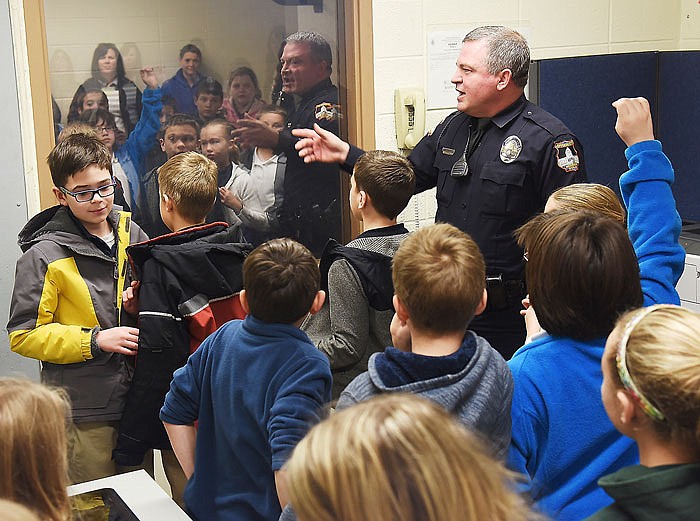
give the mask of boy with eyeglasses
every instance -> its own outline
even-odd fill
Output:
[[[136,309],[122,302],[123,291],[130,287],[131,274],[127,261],[126,246],[148,238],[130,219],[130,214],[112,206],[116,183],[113,176],[111,153],[96,135],[77,134],[67,136],[49,155],[48,162],[54,185],[53,191],[59,204],[32,217],[20,233],[18,242],[24,253],[17,262],[8,328],[11,349],[20,355],[41,360],[41,381],[67,389],[72,407],[72,423],[68,430],[70,479],[76,483],[116,474],[112,453],[133,369],[133,358],[138,347],[139,330],[134,327]]]

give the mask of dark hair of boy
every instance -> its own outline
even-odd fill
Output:
[[[84,111],[78,116],[77,121],[87,124],[94,128],[95,128],[101,120],[103,126],[116,127],[115,116],[107,110],[100,108],[96,109],[89,109]]]
[[[161,127],[158,134],[159,138],[162,139],[169,128],[176,126],[191,126],[195,131],[198,139],[200,134],[200,126],[198,122],[191,116],[186,114],[175,114],[167,120]]]
[[[638,261],[624,225],[609,217],[593,212],[582,211],[573,213],[565,210],[538,215],[516,231],[517,242],[529,253],[526,268],[526,279],[531,303],[543,328],[552,336],[562,336],[584,341],[606,336],[612,331],[619,316],[629,309],[643,306],[643,297],[640,282]]]
[[[223,101],[223,88],[220,82],[219,82],[214,78],[209,76],[204,78],[198,82],[195,88],[194,97],[196,98],[203,94],[208,94],[220,97]]]
[[[201,60],[202,55],[201,50],[195,45],[190,43],[185,45],[181,48],[181,49],[179,53],[179,58],[182,59],[187,52],[196,54]]]
[[[484,259],[476,243],[466,234],[450,224],[442,223],[419,229],[404,240],[394,256],[392,276],[395,294],[407,310],[416,329],[441,334],[465,331],[483,297],[486,277]]]
[[[216,125],[222,126],[225,130],[225,135],[228,136],[228,139],[232,139],[231,133],[234,129],[233,124],[227,120],[222,118],[216,118],[208,121],[202,126],[202,130],[205,128]],[[240,161],[240,151],[237,145],[235,145],[229,156],[232,162],[238,164]]]
[[[215,163],[197,152],[185,152],[169,159],[158,171],[158,182],[161,193],[172,199],[178,213],[184,218],[191,222],[204,222],[206,215],[211,209],[218,194],[217,179],[217,168]]]
[[[283,107],[275,105],[271,105],[265,104],[258,113],[258,120],[262,114],[274,114],[279,115],[286,121],[288,116],[288,112]]]
[[[313,254],[304,246],[288,238],[282,238],[269,241],[257,247],[246,259],[243,266],[243,282],[251,315],[263,322],[292,324],[304,317],[309,311],[319,290],[320,280],[319,268]]]
[[[112,159],[111,154],[107,148],[96,135],[77,133],[68,136],[56,145],[47,157],[47,161],[51,174],[53,183],[57,187],[65,186],[65,184],[70,177],[92,165],[108,171],[112,175]]]
[[[369,196],[373,207],[380,213],[390,219],[395,219],[398,215],[407,205],[414,192],[415,186],[415,174],[410,162],[398,153],[380,150],[366,152],[357,162],[353,171],[357,191],[365,191]]]

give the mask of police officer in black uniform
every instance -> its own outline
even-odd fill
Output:
[[[528,42],[518,33],[506,27],[489,27],[476,28],[465,37],[452,81],[458,93],[457,111],[451,114],[416,145],[409,158],[415,169],[417,178],[416,193],[436,187],[437,207],[436,221],[449,222],[469,234],[481,248],[487,265],[488,308],[474,320],[469,328],[486,338],[507,360],[525,339],[524,321],[519,314],[526,293],[523,252],[515,240],[514,231],[543,208],[549,195],[557,188],[586,179],[581,144],[561,121],[526,99],[524,95],[530,60]],[[339,161],[348,169],[363,151],[322,133],[305,130],[294,133],[304,138],[297,147],[306,161]]]
[[[315,123],[336,135],[339,133],[339,121],[338,89],[330,81],[332,58],[331,48],[327,41],[317,33],[307,32],[298,32],[286,37],[281,56],[282,101],[289,110],[287,128],[278,134],[255,119],[239,119],[239,128],[234,131],[233,136],[246,146],[267,146],[287,155],[287,165],[284,179],[283,200],[278,217],[282,234],[293,238],[310,248],[316,256],[320,257],[328,238],[341,239],[340,198],[340,185],[337,166],[319,163],[305,164],[293,148],[297,140],[291,133],[291,129],[312,127]]]

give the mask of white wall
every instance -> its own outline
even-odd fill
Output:
[[[226,89],[229,71],[243,64],[252,67],[258,76],[265,100],[269,98],[280,43],[287,33],[296,31],[296,8],[286,8],[269,0],[123,0],[117,2],[69,0],[46,0],[45,5],[48,49],[53,94],[62,110],[65,123],[70,101],[78,85],[89,77],[93,51],[99,42],[114,42],[123,54],[128,77],[141,86],[138,69],[148,65],[159,67],[158,71],[161,82],[173,75],[178,69],[179,51],[184,44],[192,42],[199,46],[203,54],[202,73],[214,75]],[[130,55],[127,51],[129,47],[138,49],[136,53]]]
[[[700,49],[700,6],[696,0],[562,0],[554,3],[550,0],[373,0],[376,125],[376,148],[396,150],[393,104],[394,88],[415,86],[427,89],[427,36],[431,31],[457,30],[466,34],[470,29],[482,25],[506,25],[521,31],[529,41],[534,59],[635,51],[691,49]],[[429,192],[414,198],[401,217],[411,228],[432,222],[435,212],[434,192]],[[450,110],[429,110],[427,114],[427,128],[433,128]]]
[[[680,48],[685,50],[688,49],[700,49],[700,3],[696,0],[682,0],[681,4],[681,19],[680,42]]]

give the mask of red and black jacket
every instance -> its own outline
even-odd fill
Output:
[[[229,320],[245,317],[238,296],[243,286],[242,265],[252,246],[244,242],[238,225],[229,227],[224,223],[213,223],[186,229],[131,246],[127,251],[134,270],[135,278],[141,282],[138,289],[139,307],[139,346],[134,374],[121,423],[114,458],[118,465],[132,466],[140,464],[147,449],[155,448],[164,449],[170,448],[170,443],[159,416],[174,371],[185,365],[188,357],[208,335]]]

